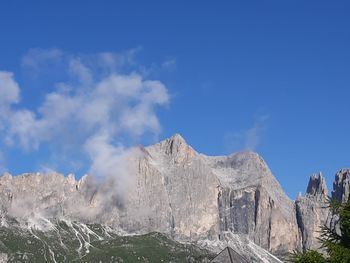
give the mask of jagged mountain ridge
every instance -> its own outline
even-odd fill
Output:
[[[6,174],[0,177],[1,213],[3,220],[8,216],[15,217],[28,226],[46,230],[45,219],[50,218],[75,220],[79,222],[104,224],[127,234],[143,234],[155,231],[167,234],[176,240],[198,242],[211,249],[231,242],[231,247],[241,242],[249,245],[250,241],[275,254],[281,254],[296,249],[308,248],[313,246],[318,223],[324,221],[324,215],[316,209],[327,191],[322,190],[323,183],[314,184],[318,179],[311,179],[306,196],[300,198],[295,202],[288,198],[262,158],[258,154],[251,152],[243,152],[228,156],[211,157],[196,152],[179,134],[152,146],[135,148],[131,151],[127,163],[127,169],[131,178],[125,184],[123,193],[115,193],[115,187],[119,182],[114,179],[98,185],[91,176],[84,176],[77,182],[72,175],[66,177],[53,173],[48,175],[32,174],[13,176]],[[250,244],[246,252],[266,262],[278,262],[278,260],[253,248]],[[334,196],[342,189],[342,196],[346,196],[349,191],[346,176],[339,176]],[[310,206],[312,211],[316,211],[313,217],[308,216]]]

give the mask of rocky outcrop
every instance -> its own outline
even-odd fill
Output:
[[[309,196],[316,197],[316,199],[323,199],[328,196],[328,191],[326,183],[325,178],[322,174],[323,173],[318,173],[320,174],[315,174],[311,176],[308,184],[306,194]]]
[[[218,177],[220,181],[220,190],[218,200],[219,207],[220,227],[221,232],[229,231],[233,233],[244,233],[252,240],[264,248],[277,253],[284,251],[289,251],[300,246],[296,220],[294,203],[287,197],[262,158],[255,153],[248,152],[244,152],[227,157],[215,157],[211,164],[214,172]]]
[[[345,202],[349,200],[350,200],[350,169],[343,169],[336,173],[335,180],[333,186],[332,197],[336,199],[341,202]]]
[[[296,216],[301,237],[302,245],[303,249],[320,249],[321,244],[319,243],[318,238],[320,235],[320,230],[322,225],[326,224],[329,212],[328,206],[327,204],[328,192],[325,180],[321,173],[311,176],[308,184],[307,191],[305,196],[299,196],[296,201]]]
[[[325,225],[337,228],[338,230],[337,221],[338,221],[337,217],[332,215],[329,206],[328,200],[329,198],[325,180],[321,173],[319,174],[311,176],[307,189],[306,196],[299,196],[296,201],[296,215],[301,236],[303,249],[313,249],[320,250],[321,245],[318,239],[320,235],[321,226]],[[332,198],[333,198],[340,202],[347,202],[350,198],[350,169],[342,169],[336,173],[335,180],[333,184]]]

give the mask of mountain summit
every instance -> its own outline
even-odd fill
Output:
[[[322,174],[323,173],[318,173],[320,174],[315,174],[310,177],[309,183],[307,189],[307,194],[311,195],[312,196],[320,195],[328,197],[328,191],[325,179]]]

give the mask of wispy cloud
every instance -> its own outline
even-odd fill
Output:
[[[18,103],[19,99],[19,94],[20,90],[18,85],[14,79],[13,73],[4,71],[0,71],[0,106],[3,107],[7,107],[11,105],[11,104]]]
[[[0,150],[0,173],[2,174],[7,171],[6,166],[5,159],[3,154]]]
[[[225,147],[226,151],[231,152],[244,150],[248,150],[255,151],[259,145],[266,128],[269,117],[268,115],[260,115],[255,118],[253,125],[250,128],[236,132],[229,132],[224,135],[224,139]]]
[[[32,49],[25,55],[22,62],[26,70],[35,71],[38,76],[50,66],[61,68],[64,76],[63,81],[57,80],[44,98],[42,103],[33,110],[25,107],[20,101],[20,88],[11,72],[0,71],[0,126],[3,143],[7,147],[17,147],[25,151],[38,151],[42,145],[53,146],[52,159],[58,156],[68,156],[78,163],[82,155],[90,160],[90,167],[88,171],[101,178],[118,177],[118,181],[125,181],[125,172],[122,168],[121,162],[131,148],[133,142],[146,135],[157,136],[162,129],[155,108],[169,104],[169,97],[167,88],[160,80],[147,79],[134,68],[134,57],[138,50],[133,50],[119,54],[113,53],[83,54],[72,54],[56,49]],[[69,155],[72,151],[76,156]],[[48,170],[47,164],[43,164]]]
[[[266,127],[266,123],[269,117],[268,115],[263,115],[257,117],[252,127],[247,130],[246,132],[245,149],[250,150],[255,150],[260,143],[261,141],[262,136],[265,131]]]
[[[166,60],[161,63],[161,68],[166,70],[171,71],[175,70],[177,66],[177,63],[176,58],[170,58]]]

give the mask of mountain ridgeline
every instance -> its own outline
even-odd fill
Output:
[[[113,176],[102,181],[95,180],[93,176],[85,176],[77,181],[72,174],[66,177],[55,173],[44,175],[36,173],[13,176],[6,174],[0,177],[0,199],[1,235],[9,235],[6,229],[22,228],[36,240],[46,240],[34,233],[57,233],[58,226],[69,229],[71,234],[77,238],[74,257],[82,259],[90,254],[92,244],[89,240],[109,240],[113,233],[119,237],[134,235],[144,235],[157,232],[182,244],[194,244],[204,251],[218,252],[228,245],[250,262],[280,262],[279,258],[293,250],[318,249],[320,245],[317,239],[321,225],[333,222],[326,203],[328,192],[324,178],[320,174],[311,176],[305,195],[293,200],[289,199],[264,161],[258,154],[251,152],[243,152],[227,156],[206,156],[195,151],[179,134],[172,137],[152,146],[134,148],[128,154],[123,172],[127,171],[128,177]],[[350,170],[344,169],[337,173],[331,195],[340,201],[347,201],[350,197]],[[2,241],[0,249],[4,257],[11,257],[10,245]],[[60,262],[48,243],[45,254],[50,260]],[[60,246],[65,247],[65,242],[61,240]],[[60,252],[61,258],[64,259],[64,253]],[[87,226],[95,226],[96,231]]]

